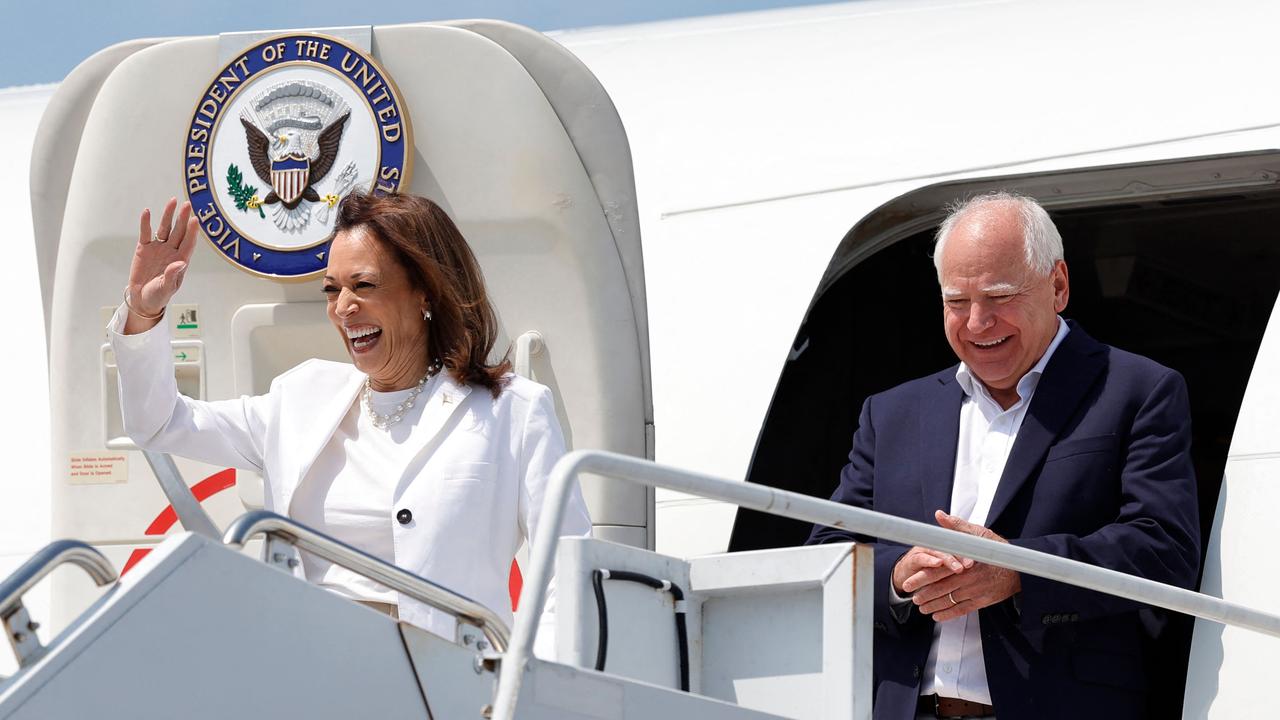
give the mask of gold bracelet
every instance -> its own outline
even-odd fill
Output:
[[[129,311],[139,318],[147,320],[157,320],[163,317],[165,313],[165,308],[162,308],[158,314],[154,315],[146,315],[140,312],[133,307],[130,301],[130,289],[127,285],[124,292],[124,302]]]

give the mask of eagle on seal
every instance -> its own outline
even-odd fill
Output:
[[[261,201],[267,205],[279,202],[287,209],[292,210],[304,200],[318,202],[321,198],[312,185],[323,179],[331,169],[337,156],[345,124],[350,115],[349,110],[322,130],[316,140],[314,154],[308,154],[303,147],[303,135],[293,128],[286,129],[273,140],[246,118],[240,117],[245,130],[249,156],[255,172],[262,181],[274,189]]]

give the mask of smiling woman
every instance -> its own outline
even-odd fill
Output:
[[[446,367],[458,382],[481,385],[497,398],[512,367],[506,359],[491,365],[486,363],[497,337],[497,322],[477,261],[457,227],[440,207],[426,198],[407,195],[374,195],[352,192],[340,205],[324,283],[329,317],[342,334],[356,366],[368,375],[374,390],[405,389],[435,366]]]
[[[144,210],[125,299],[108,328],[119,368],[121,406],[126,431],[138,446],[262,473],[267,507],[482,603],[510,621],[507,585],[509,566],[520,543],[536,531],[547,474],[566,449],[549,388],[511,374],[506,359],[489,364],[498,326],[477,262],[454,223],[434,202],[417,196],[352,194],[341,201],[323,283],[329,318],[342,337],[353,364],[309,360],[276,378],[265,395],[205,403],[180,395],[174,383],[165,308],[181,284],[197,233],[189,208],[170,200],[154,233]],[[347,598],[452,639],[455,627],[453,618],[397,594],[367,578],[305,554],[300,572],[309,580]],[[587,536],[591,527],[582,495],[575,490],[560,533]]]

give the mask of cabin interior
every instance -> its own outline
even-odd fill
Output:
[[[1260,193],[1084,207],[1051,213],[1063,236],[1072,292],[1064,317],[1076,320],[1096,339],[1149,357],[1184,374],[1192,402],[1193,456],[1199,484],[1202,545],[1207,543],[1236,418],[1280,284],[1280,247],[1275,232],[1280,223],[1280,193]],[[780,378],[747,480],[823,497],[829,496],[846,461],[862,402],[868,395],[956,363],[942,332],[938,286],[931,258],[933,228],[897,242],[850,269],[814,302]],[[1191,626],[1189,617],[1168,619],[1152,643],[1153,668],[1165,678],[1160,698],[1151,698],[1153,717],[1179,717]],[[729,549],[736,551],[803,544],[810,528],[805,524],[742,510],[737,517]]]

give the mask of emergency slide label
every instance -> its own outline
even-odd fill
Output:
[[[128,482],[128,464],[127,455],[123,453],[107,453],[88,452],[72,454],[70,458],[69,471],[70,484],[75,485],[100,484],[122,484]]]

